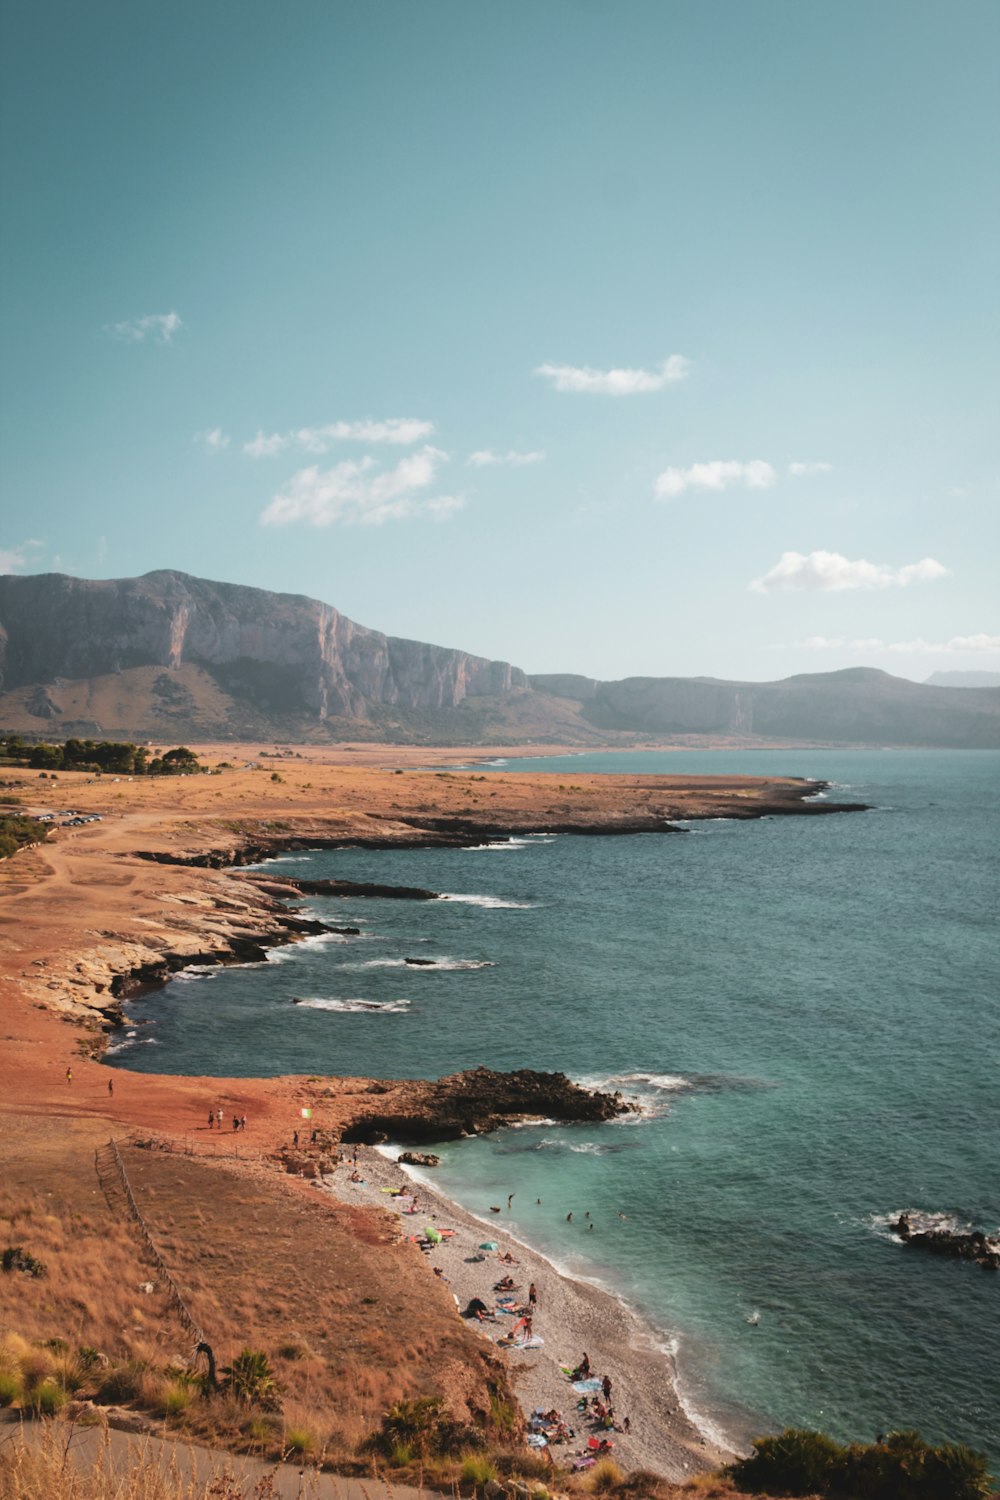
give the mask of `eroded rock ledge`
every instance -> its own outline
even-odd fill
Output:
[[[534,1119],[550,1119],[562,1122],[599,1122],[636,1112],[637,1106],[616,1093],[611,1094],[584,1089],[561,1073],[544,1073],[526,1069],[505,1073],[480,1067],[433,1081],[418,1080],[371,1085],[371,1091],[385,1094],[385,1108],[362,1108],[344,1128],[341,1138],[345,1143],[380,1144],[388,1141],[418,1145],[486,1133],[513,1123]]]

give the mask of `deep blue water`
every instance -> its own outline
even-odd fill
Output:
[[[116,1060],[129,1068],[198,1074],[328,1073],[433,1076],[470,1066],[555,1068],[638,1095],[651,1111],[638,1122],[592,1127],[531,1127],[445,1148],[438,1184],[476,1211],[515,1193],[511,1227],[567,1267],[603,1278],[677,1340],[686,1400],[738,1442],[763,1426],[816,1425],[844,1439],[904,1425],[985,1449],[1000,1468],[1000,1277],[903,1248],[886,1234],[886,1217],[908,1207],[994,1230],[1000,1225],[1000,1007],[996,936],[1000,817],[1000,756],[988,752],[764,751],[583,756],[515,763],[500,770],[590,771],[791,773],[832,780],[831,797],[870,802],[876,811],[839,817],[694,824],[686,836],[534,838],[483,850],[318,852],[282,863],[287,871],[422,885],[479,900],[424,903],[313,900],[311,909],[337,923],[362,925],[364,937],[281,949],[268,964],[184,978],[130,1008],[138,1024]],[[401,963],[406,955],[494,966],[416,970]]]

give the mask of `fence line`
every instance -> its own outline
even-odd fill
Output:
[[[208,1344],[204,1333],[191,1314],[171,1273],[162,1258],[154,1242],[148,1226],[137,1204],[115,1139],[111,1138],[109,1143],[130,1211],[137,1223],[147,1248],[167,1287],[169,1298],[178,1312],[182,1322],[191,1334],[196,1346]]]

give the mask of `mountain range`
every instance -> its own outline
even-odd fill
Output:
[[[290,741],[371,740],[456,744],[693,742],[924,745],[974,749],[1000,746],[1000,688],[921,685],[869,668],[795,676],[775,682],[751,683],[706,678],[638,677],[606,682],[573,674],[528,675],[515,665],[371,631],[319,601],[162,570],[133,579],[87,580],[56,574],[0,576],[0,728],[42,738],[93,737],[153,741],[259,739]]]

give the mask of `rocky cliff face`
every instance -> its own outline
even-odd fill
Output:
[[[57,679],[90,679],[153,665],[174,670],[191,663],[207,670],[227,694],[279,713],[306,714],[320,721],[333,716],[364,719],[380,704],[411,710],[453,709],[469,697],[507,694],[525,686],[524,673],[506,663],[488,661],[463,652],[387,636],[354,623],[328,605],[307,598],[197,579],[178,572],[160,571],[136,579],[91,581],[56,575],[0,578],[0,687],[4,692]]]

